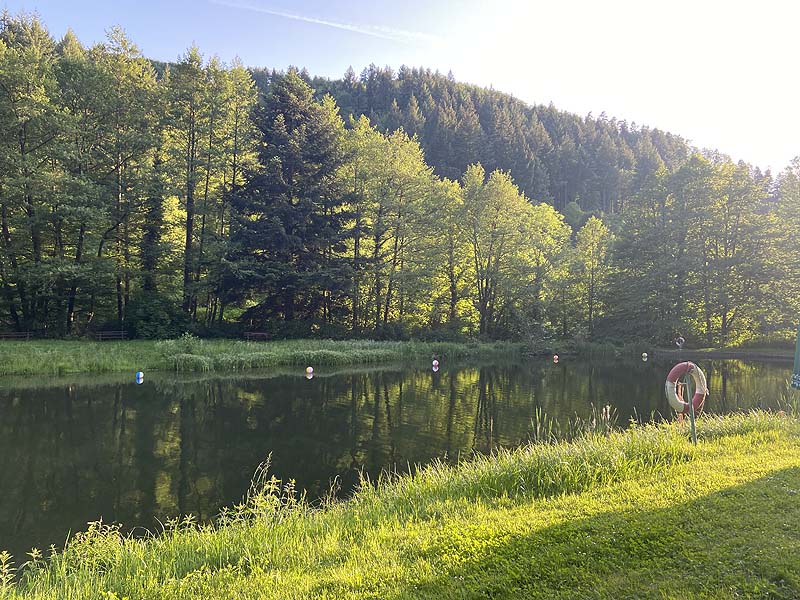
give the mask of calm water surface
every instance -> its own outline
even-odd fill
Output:
[[[272,454],[272,472],[284,479],[292,478],[313,498],[325,493],[336,476],[345,495],[357,482],[360,469],[374,476],[387,468],[407,469],[407,465],[525,443],[531,435],[531,420],[538,408],[557,420],[590,415],[591,405],[614,405],[622,425],[635,415],[648,419],[654,411],[669,415],[662,384],[672,363],[628,361],[591,361],[569,358],[556,365],[544,358],[515,364],[445,365],[435,374],[426,366],[401,366],[342,371],[322,368],[308,381],[301,368],[293,372],[259,372],[213,377],[151,373],[141,386],[130,376],[0,379],[0,547],[21,558],[33,547],[61,546],[69,532],[81,531],[91,519],[122,523],[127,527],[155,528],[158,520],[190,512],[203,520],[214,518],[220,508],[241,501],[257,464]],[[791,374],[791,363],[728,361],[699,361],[709,378],[711,394],[706,408],[715,413],[756,407],[774,408]]]

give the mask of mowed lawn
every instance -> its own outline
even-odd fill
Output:
[[[360,490],[352,501],[315,509],[290,499],[276,482],[268,483],[246,505],[226,514],[217,526],[197,527],[191,523],[175,524],[151,540],[130,540],[110,531],[98,531],[74,543],[66,552],[23,573],[17,584],[8,583],[2,598],[449,598],[716,598],[800,598],[800,422],[792,417],[753,413],[746,415],[704,418],[699,422],[700,442],[695,448],[687,440],[687,431],[674,425],[640,425],[608,437],[591,436],[569,443],[535,445],[451,466],[437,465]]]

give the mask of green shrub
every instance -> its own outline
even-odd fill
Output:
[[[212,370],[213,363],[210,358],[192,354],[183,353],[172,356],[173,364],[176,371],[195,371],[206,372]]]
[[[186,332],[178,338],[160,341],[156,343],[156,349],[166,358],[170,358],[180,354],[202,354],[204,342],[190,333]]]
[[[142,292],[132,298],[126,310],[128,330],[132,337],[144,339],[160,339],[176,337],[189,326],[188,317],[183,313],[171,299],[161,294],[150,292]]]

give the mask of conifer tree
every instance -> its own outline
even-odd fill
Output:
[[[237,213],[236,232],[239,263],[250,279],[242,284],[259,291],[261,300],[248,314],[255,320],[277,315],[288,321],[319,317],[326,312],[328,293],[346,293],[346,285],[342,279],[342,266],[333,253],[341,249],[344,225],[343,196],[337,179],[344,160],[342,149],[343,123],[331,98],[318,102],[313,99],[313,91],[296,72],[291,70],[272,90],[255,120],[262,137],[259,153],[260,166],[233,198]]]

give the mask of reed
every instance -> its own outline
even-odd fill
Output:
[[[175,340],[106,342],[47,340],[27,342],[0,341],[0,375],[58,375],[68,373],[97,373],[144,370],[164,370],[206,372],[211,371],[231,371],[289,365],[340,366],[421,360],[435,358],[450,360],[520,355],[521,345],[505,343],[391,342],[363,340],[342,341],[322,340],[287,340],[267,342],[248,342],[236,340],[203,340],[187,334]]]

